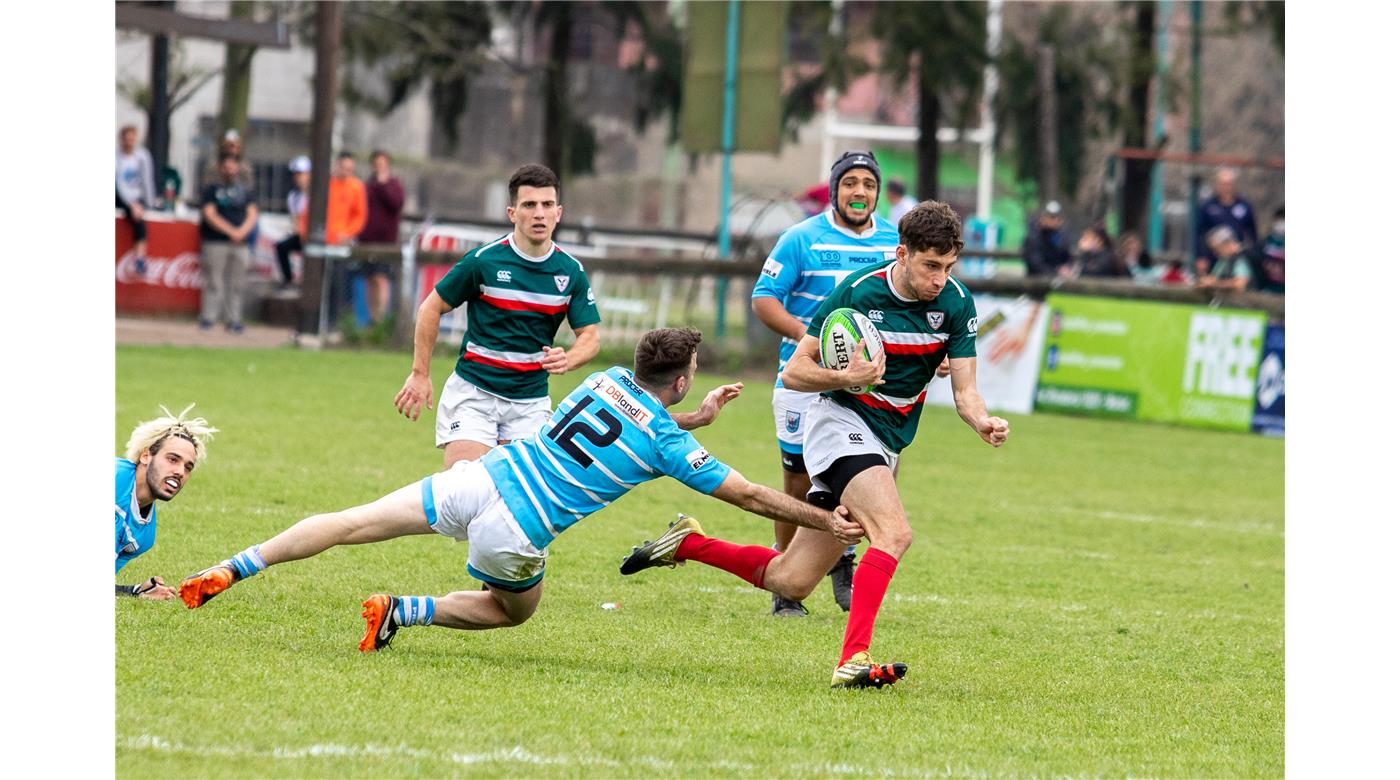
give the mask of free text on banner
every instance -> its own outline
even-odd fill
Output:
[[[1043,303],[1026,297],[1016,298],[979,294],[974,298],[980,325],[977,340],[977,379],[978,389],[989,409],[1002,412],[1029,413],[1033,407],[1039,363],[1045,334],[1046,308]],[[954,406],[950,378],[934,379],[929,389],[927,403]]]
[[[1049,313],[1036,402],[1036,409],[1082,412],[1248,432],[1254,412],[1256,377],[1266,325],[1265,312],[1051,294],[1046,301]]]

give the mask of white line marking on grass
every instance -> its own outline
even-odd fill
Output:
[[[599,756],[573,755],[567,757],[538,755],[518,746],[479,753],[438,752],[405,746],[351,745],[320,743],[304,747],[279,747],[264,749],[235,745],[195,745],[169,741],[159,736],[143,735],[125,740],[126,749],[236,758],[293,759],[328,757],[374,757],[426,759],[471,766],[485,764],[508,763],[538,766],[580,766],[613,768],[639,765],[658,770],[698,769],[702,772],[724,770],[752,773],[760,769],[751,763],[726,760],[707,762],[679,762],[652,756],[636,756],[620,761]],[[794,764],[785,769],[800,776],[835,775],[922,777],[994,777],[988,773],[963,766],[955,768],[947,764],[939,770],[911,770],[889,767],[872,767],[830,762],[821,764]]]
[[[1284,536],[1279,523],[1255,520],[1228,522],[1199,517],[1181,518],[1143,513],[1134,513],[1087,509],[1067,506],[1020,505],[1001,501],[1000,508],[1008,510],[1032,510],[1072,516],[1091,517],[1140,523],[1206,529],[1239,533]]]

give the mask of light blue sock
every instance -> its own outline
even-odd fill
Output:
[[[250,577],[267,568],[267,565],[260,555],[260,545],[253,545],[223,563],[235,569],[241,580]]]
[[[428,596],[400,596],[394,614],[394,620],[399,626],[420,625],[431,625],[435,612],[435,598]]]

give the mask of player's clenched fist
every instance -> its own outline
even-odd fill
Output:
[[[406,380],[403,387],[396,396],[395,403],[397,410],[406,417],[414,421],[418,419],[423,408],[432,409],[432,390],[431,381],[428,376],[415,373],[411,373]]]
[[[558,347],[547,346],[543,348],[544,357],[541,366],[547,372],[554,375],[560,375],[568,371],[568,358],[565,350]]]
[[[976,429],[983,440],[995,447],[1000,447],[1007,439],[1009,435],[1009,422],[999,417],[984,417],[977,421]]]

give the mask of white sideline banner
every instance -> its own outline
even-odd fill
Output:
[[[1045,324],[1048,314],[1043,302],[1023,297],[1016,299],[979,293],[974,297],[978,314],[979,330],[977,341],[977,386],[989,410],[1024,414],[1032,411],[1045,338]],[[950,378],[935,378],[929,388],[927,403],[953,407]]]

